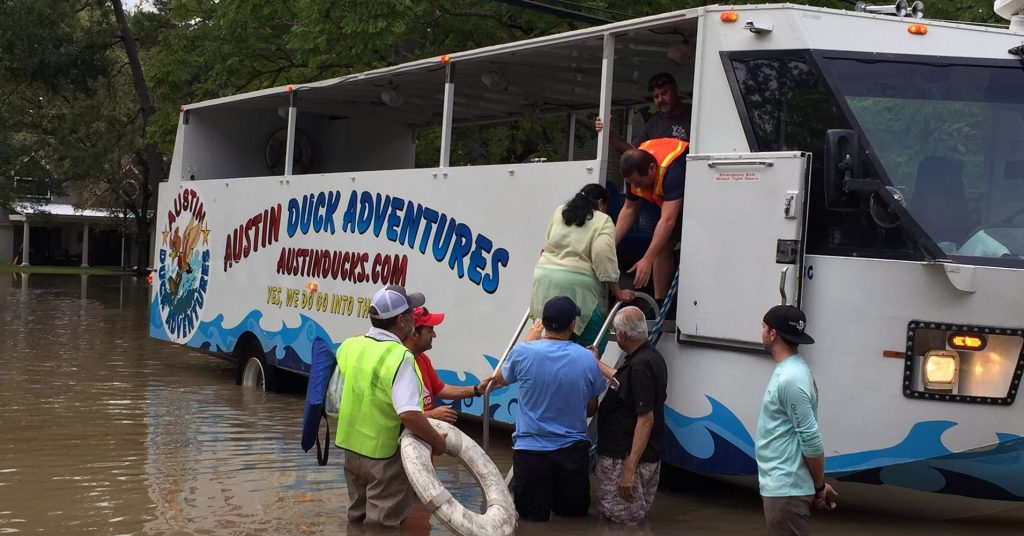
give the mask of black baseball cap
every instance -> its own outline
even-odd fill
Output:
[[[790,305],[777,305],[768,310],[763,319],[764,324],[769,328],[776,330],[781,338],[792,344],[813,344],[814,340],[811,336],[805,333],[806,315],[799,309]]]
[[[676,81],[672,75],[668,73],[659,73],[654,75],[649,79],[648,88],[649,93],[655,89],[669,84],[678,87]]]
[[[572,299],[566,296],[557,296],[545,303],[542,316],[542,322],[545,328],[549,330],[558,332],[567,329],[574,319],[580,316],[581,312],[579,308]]]

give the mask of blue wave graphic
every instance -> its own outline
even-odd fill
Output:
[[[219,314],[212,320],[201,322],[187,345],[209,351],[229,353],[233,351],[240,337],[247,332],[253,333],[259,340],[270,362],[286,368],[308,372],[313,340],[318,337],[326,341],[332,349],[336,349],[341,342],[335,342],[321,325],[306,315],[301,315],[298,326],[290,327],[283,322],[278,330],[272,331],[261,328],[260,323],[264,313],[254,309],[233,327],[224,327],[224,315]],[[169,340],[160,318],[157,303],[155,299],[151,306],[151,315],[150,330],[153,337],[165,340]]]
[[[830,472],[839,472],[866,469],[942,457],[953,453],[942,444],[941,437],[943,433],[958,424],[952,421],[927,421],[916,423],[901,442],[891,447],[880,449],[847,454],[830,457],[826,460],[826,469]]]
[[[321,325],[306,315],[300,315],[300,323],[294,327],[289,327],[283,323],[279,331],[268,331],[260,328],[260,321],[263,317],[262,311],[252,310],[234,327],[224,327],[224,315],[217,315],[213,320],[201,322],[187,345],[208,351],[229,353],[233,351],[240,337],[247,332],[255,334],[260,341],[270,362],[292,370],[309,371],[313,340],[320,337],[335,351],[342,341],[334,341]],[[494,389],[490,397],[490,414],[493,419],[507,423],[514,423],[518,392],[516,385]],[[438,375],[444,383],[456,386],[477,385],[483,380],[468,372],[459,372],[438,368]],[[160,318],[157,300],[152,301],[150,315],[150,333],[152,337],[170,341]],[[452,408],[478,417],[483,414],[482,398],[471,398],[452,402]],[[492,370],[497,364],[497,359],[491,356],[483,355]]]
[[[670,442],[666,449],[666,459],[672,464],[698,471],[734,475],[756,474],[756,463],[754,457],[754,441],[740,420],[728,408],[712,397],[706,396],[711,406],[710,414],[701,417],[693,418],[682,414],[665,405],[665,420],[674,442]]]
[[[515,408],[518,404],[518,383],[492,390],[490,396],[490,415],[492,419],[510,424],[515,422]],[[455,386],[468,386],[477,385],[483,380],[468,372],[461,373],[444,369],[438,369],[437,373],[443,383]],[[456,410],[479,416],[483,415],[483,398],[469,398],[455,401],[450,405]],[[484,357],[492,371],[497,365],[498,359],[485,354]]]
[[[150,336],[161,340],[170,341],[170,338],[167,333],[160,316],[158,300],[154,298],[151,303],[150,310]]]
[[[964,452],[952,452],[941,441],[943,433],[958,425],[954,421],[938,420],[915,423],[901,441],[891,447],[827,457],[826,471],[841,480],[882,485],[892,485],[923,491],[1005,501],[1024,501],[1024,437],[999,432],[993,445]],[[727,407],[708,395],[712,410],[703,417],[688,417],[666,406],[666,424],[671,433],[666,441],[666,462],[696,471],[732,475],[753,475],[757,472],[753,440],[741,422]]]
[[[1024,502],[1024,439],[1010,434],[998,434],[998,442],[985,448],[966,452],[954,453],[935,458],[878,467],[836,475],[841,480],[865,483],[893,485],[921,491],[964,496],[982,499]]]
[[[997,500],[1024,501],[1024,437],[997,432],[994,442],[987,447],[966,452],[953,452],[942,444],[941,435],[959,423],[945,420],[916,422],[902,440],[891,447],[827,457],[826,470],[841,480],[904,487],[923,491]],[[756,475],[753,439],[738,417],[727,406],[707,395],[712,410],[703,417],[690,417],[665,406],[666,425],[670,432],[666,440],[666,462],[700,472],[734,475]],[[269,356],[281,366],[308,371],[313,339],[321,337],[335,350],[338,345],[317,322],[302,314],[296,327],[284,325],[277,332],[260,329],[261,311],[252,311],[234,327],[225,328],[223,314],[200,325],[187,345],[212,351],[231,352],[242,334],[249,330],[259,338]],[[513,385],[492,391],[489,411],[493,419],[508,423],[515,423],[518,388]],[[444,383],[457,386],[476,385],[482,380],[469,372],[438,369],[438,375]],[[157,300],[151,303],[150,335],[155,338],[169,340],[160,318]],[[459,411],[474,415],[483,415],[482,399],[471,398],[453,402],[452,406]],[[497,364],[496,357],[483,355],[492,370]]]

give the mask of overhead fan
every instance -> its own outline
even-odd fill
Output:
[[[271,135],[268,139],[265,151],[265,157],[268,168],[273,174],[279,175],[284,173],[285,167],[287,143],[287,129],[282,128]],[[314,148],[311,138],[303,130],[295,129],[295,135],[292,174],[303,174],[310,171],[314,157]]]

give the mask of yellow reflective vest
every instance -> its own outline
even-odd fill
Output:
[[[389,458],[396,453],[401,426],[401,421],[393,406],[391,395],[392,386],[399,367],[408,354],[419,380],[419,386],[421,393],[423,381],[419,370],[405,346],[396,341],[379,341],[364,335],[350,338],[344,341],[337,351],[337,362],[343,381],[336,437],[336,446],[370,458],[381,459]],[[420,402],[422,410],[422,396]]]

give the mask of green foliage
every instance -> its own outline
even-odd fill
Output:
[[[177,126],[179,105],[292,83],[313,81],[433,56],[581,28],[590,24],[493,1],[465,0],[296,0],[260,3],[249,0],[155,0],[153,10],[131,13],[129,22],[138,44],[156,106],[155,122],[144,139],[137,104],[109,2],[101,0],[0,0],[0,182],[0,203],[10,194],[12,176],[30,176],[99,192],[130,203],[138,187],[138,155],[146,141],[157,141],[166,155],[170,154]],[[564,157],[565,119],[553,117],[456,128],[453,163],[523,160]],[[697,0],[576,0],[575,4],[551,3],[613,21],[716,3]],[[999,23],[986,0],[927,0],[926,14],[931,18]],[[419,161],[436,161],[439,139],[435,130],[420,133]],[[812,5],[851,9],[849,3],[841,0],[811,0]]]
[[[4,0],[0,6],[0,94],[0,202],[9,201],[14,187],[13,177],[26,177],[58,185],[62,180],[57,167],[72,168],[66,161],[62,161],[73,148],[62,145],[70,116],[81,112],[79,107],[92,96],[104,77],[113,70],[116,61],[109,53],[111,38],[109,14],[95,7],[93,2],[58,0]]]

